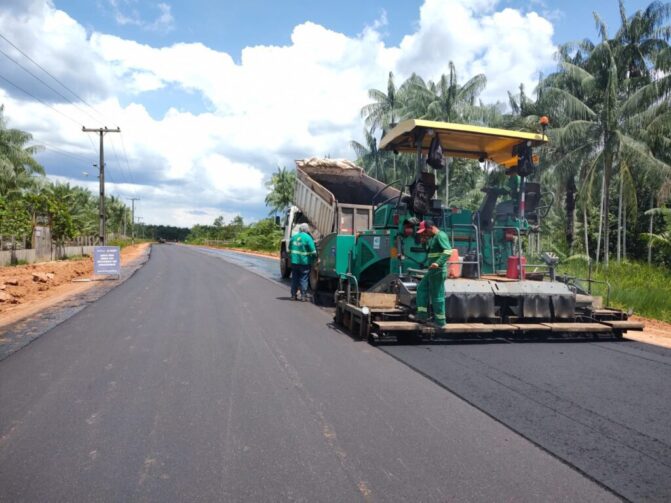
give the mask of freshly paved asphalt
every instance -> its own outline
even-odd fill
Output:
[[[635,342],[613,342],[609,343],[528,343],[433,346],[387,346],[382,349],[415,369],[608,487],[623,497],[633,501],[671,502],[671,351]]]
[[[635,501],[671,502],[671,350],[633,341],[590,343],[516,343],[508,341],[501,344],[472,344],[379,346],[382,350],[454,393],[625,498]],[[278,279],[277,261],[219,251],[210,251],[264,276]]]
[[[213,256],[181,246],[155,246],[150,262],[123,285],[0,363],[0,501],[489,501],[603,501],[616,497],[546,452],[389,355],[330,328],[330,314],[314,306],[288,301],[286,287]]]

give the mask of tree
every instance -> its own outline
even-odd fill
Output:
[[[287,168],[278,166],[277,171],[272,175],[270,180],[266,183],[266,187],[271,190],[266,196],[265,200],[266,206],[271,207],[270,216],[282,212],[289,206],[293,200],[295,181],[295,170],[287,170]]]
[[[644,238],[649,242],[650,246],[660,249],[662,251],[662,255],[667,263],[667,265],[671,265],[671,208],[654,208],[645,212],[648,216],[662,216],[665,224],[665,229],[661,232],[656,234],[651,232],[644,234]]]
[[[660,105],[666,93],[658,81],[645,86],[631,96],[624,92],[628,85],[618,78],[618,64],[612,42],[608,39],[605,27],[596,14],[595,17],[602,39],[601,43],[591,48],[585,45],[590,51],[582,66],[562,60],[560,72],[545,81],[542,86],[552,117],[559,117],[562,126],[551,131],[558,153],[563,156],[558,162],[573,162],[581,158],[581,178],[584,182],[582,193],[588,201],[592,187],[599,186],[600,195],[599,226],[596,257],[599,261],[603,234],[604,263],[608,265],[609,257],[610,231],[609,208],[610,190],[615,168],[621,177],[627,167],[636,167],[642,170],[668,170],[669,166],[655,157],[639,132],[648,129],[657,118],[649,113],[651,109]]]
[[[618,77],[622,80],[629,80],[634,89],[642,82],[646,84],[651,81],[656,64],[656,58],[668,45],[668,41],[671,35],[671,27],[664,24],[671,16],[671,4],[664,4],[657,1],[653,2],[644,10],[639,10],[630,17],[627,17],[623,0],[619,0],[619,8],[621,20],[621,25],[614,39],[615,50],[618,63]]]
[[[449,75],[442,75],[436,84],[429,82],[428,89],[432,96],[423,118],[440,121],[453,122],[457,121],[466,122],[482,122],[483,114],[485,107],[477,101],[478,96],[484,89],[486,85],[486,77],[482,74],[476,75],[462,85],[458,84],[457,73],[454,64],[449,62]]]
[[[44,175],[43,167],[32,157],[40,150],[35,146],[26,146],[32,139],[32,135],[21,130],[8,128],[4,116],[4,105],[0,105],[0,196],[10,197],[31,186],[35,174]]]
[[[398,116],[399,105],[396,87],[394,83],[394,73],[390,71],[388,75],[387,88],[387,93],[376,89],[370,89],[368,93],[369,97],[373,102],[364,106],[361,110],[361,115],[372,133],[379,129],[384,133],[389,129],[391,125],[396,123]]]
[[[30,213],[28,211],[25,201],[16,198],[10,200],[0,197],[0,236],[12,236],[19,239],[25,239],[30,237],[32,233],[32,225]]]
[[[364,130],[365,145],[355,141],[350,141],[350,146],[354,151],[357,157],[357,163],[362,166],[369,175],[384,182],[388,182],[386,174],[383,169],[387,152],[380,151],[377,146],[377,140],[372,130]]]

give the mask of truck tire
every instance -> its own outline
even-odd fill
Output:
[[[289,262],[289,258],[284,248],[281,252],[280,262],[280,266],[281,278],[285,279],[289,278],[291,274],[291,268]]]

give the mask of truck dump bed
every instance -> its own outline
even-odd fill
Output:
[[[294,198],[294,203],[316,230],[319,238],[331,233],[351,234],[368,229],[372,226],[373,197],[379,192],[375,202],[379,204],[385,200],[399,195],[399,191],[393,188],[385,188],[385,184],[365,174],[363,169],[347,160],[310,158],[296,161],[297,174]]]

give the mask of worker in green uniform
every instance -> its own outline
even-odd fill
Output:
[[[298,232],[291,237],[290,244],[291,267],[292,269],[291,296],[293,300],[298,300],[297,294],[300,288],[301,293],[301,300],[308,301],[308,280],[312,263],[317,256],[315,244],[313,239],[309,233],[309,226],[304,223],[298,226]]]
[[[417,320],[423,322],[427,321],[429,303],[431,303],[433,311],[435,324],[441,326],[446,323],[445,310],[445,288],[444,284],[447,274],[447,262],[453,251],[446,233],[442,231],[430,220],[424,220],[420,224],[417,234],[428,239],[428,260],[430,264],[427,272],[421,280],[417,288],[416,304],[417,308]]]

